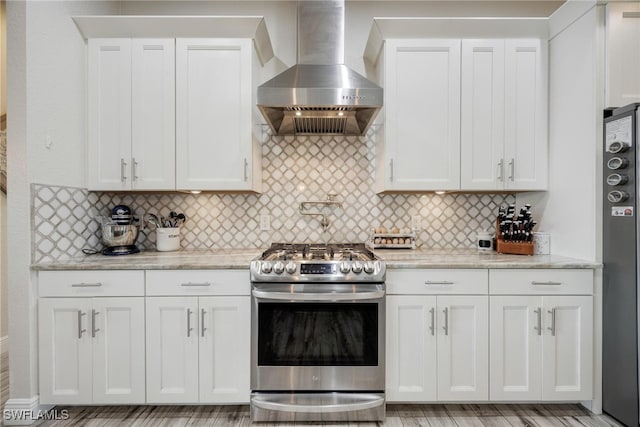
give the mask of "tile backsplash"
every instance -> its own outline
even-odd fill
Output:
[[[360,242],[367,240],[371,228],[377,226],[410,228],[412,216],[420,216],[422,221],[417,244],[431,248],[474,248],[474,234],[477,230],[492,228],[498,206],[515,203],[515,196],[511,194],[391,194],[377,195],[374,190],[375,142],[369,137],[318,136],[280,137],[266,134],[262,147],[262,170],[263,190],[262,194],[208,193],[196,194],[178,193],[95,193],[86,189],[32,184],[33,234],[32,259],[34,263],[53,261],[81,255],[83,248],[101,248],[98,215],[109,215],[111,207],[117,204],[128,204],[138,216],[148,212],[166,216],[172,210],[183,212],[188,218],[182,229],[182,248],[189,249],[266,247],[273,242],[290,242],[337,241]],[[324,200],[329,193],[336,194],[343,207],[326,210],[330,225],[324,233],[318,216],[302,216],[299,211],[300,202]],[[137,244],[143,250],[155,250],[155,233],[151,227],[144,227],[140,233]],[[260,229],[260,215],[269,215],[270,228],[267,232]]]

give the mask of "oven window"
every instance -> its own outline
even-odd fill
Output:
[[[378,303],[260,303],[258,309],[258,364],[262,366],[378,366]]]

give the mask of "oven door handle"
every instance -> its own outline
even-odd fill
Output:
[[[280,411],[300,413],[335,413],[357,411],[380,407],[385,404],[385,398],[375,396],[359,402],[322,404],[302,404],[279,402],[268,400],[263,400],[255,397],[251,399],[251,404],[261,409],[276,411]]]
[[[296,293],[254,290],[251,291],[254,297],[266,300],[291,301],[338,301],[361,300],[373,300],[383,298],[385,294],[384,290],[345,293],[340,292],[310,293]]]

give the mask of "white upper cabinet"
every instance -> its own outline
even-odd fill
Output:
[[[91,39],[88,44],[88,190],[126,190],[131,188],[130,164],[131,160],[131,39]]]
[[[261,191],[261,122],[255,100],[259,67],[274,57],[264,18],[256,16],[244,17],[184,16],[161,17],[147,16],[86,16],[73,18],[88,43],[88,189],[97,191],[164,190]],[[161,38],[147,38],[152,34],[165,36]]]
[[[175,41],[171,39],[132,39],[132,137],[131,180],[132,190],[154,190],[171,189],[175,186]]]
[[[176,51],[176,187],[181,190],[260,190],[260,173],[259,128],[256,120],[255,91],[257,86],[256,69],[258,62],[251,39],[177,39]]]
[[[473,190],[490,190],[502,186],[504,181],[504,149],[505,89],[504,85],[505,71],[504,40],[462,40],[462,62],[461,85],[462,98],[461,113],[461,183],[463,188]]]
[[[504,151],[505,167],[504,179],[505,189],[518,190],[545,190],[547,186],[548,165],[547,98],[548,89],[547,76],[547,45],[540,40],[505,40],[505,147]]]
[[[609,2],[606,7],[607,11],[606,38],[606,98],[605,103],[607,107],[621,107],[636,102],[640,102],[640,2],[630,2]]]
[[[506,40],[462,40],[462,74],[461,165],[461,190],[544,190],[547,186],[547,78],[546,51],[540,39],[510,39]]]
[[[89,104],[88,189],[93,190],[158,190],[175,188],[175,183],[174,76],[174,39],[90,39],[88,43],[88,84]]]
[[[467,191],[542,190],[547,189],[547,91],[547,29],[534,21],[515,22],[508,20],[433,20],[417,18],[377,18],[371,31],[364,55],[385,91],[385,106],[376,135],[376,192],[459,190]],[[529,38],[518,38],[519,32]]]
[[[460,40],[405,40],[395,39],[386,41],[384,56],[385,124],[384,136],[385,148],[378,156],[383,156],[386,170],[383,185],[378,184],[379,190],[451,190],[459,188],[460,166]]]

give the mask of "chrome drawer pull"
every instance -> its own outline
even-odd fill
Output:
[[[427,285],[451,285],[455,283],[452,281],[445,281],[447,280],[441,281],[432,281],[428,280],[424,282]]]
[[[198,283],[186,282],[188,283],[183,283],[179,286],[188,287],[207,287],[212,285],[212,283],[208,282]]]
[[[552,281],[545,281],[547,282],[539,281],[531,281],[531,284],[534,285],[552,285],[557,286],[562,284],[562,282]]]
[[[70,285],[73,287],[101,287],[102,285],[103,284],[99,282],[93,283],[87,283],[81,282],[83,283],[78,283]]]

